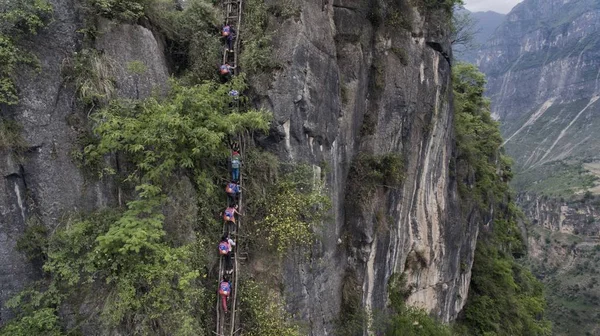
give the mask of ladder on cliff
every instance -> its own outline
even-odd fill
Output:
[[[239,277],[239,261],[240,231],[242,227],[242,218],[238,215],[236,233],[231,235],[236,241],[236,245],[233,249],[232,261],[233,271],[229,278],[231,289],[228,305],[230,308],[227,314],[223,310],[221,299],[219,294],[217,294],[216,314],[216,329],[215,334],[218,336],[233,336],[238,333],[237,300]],[[234,75],[239,74],[238,61],[238,53],[240,42],[243,0],[222,0],[225,21],[225,25],[231,26],[235,32],[233,44],[233,50],[229,50],[226,44],[223,53],[222,60],[222,64],[228,63],[234,67]],[[226,272],[226,266],[221,256],[220,258],[217,285],[217,289]],[[243,214],[243,193],[240,193],[238,201],[238,211]],[[238,139],[240,154],[245,153],[241,135]],[[239,184],[241,189],[243,185],[243,170],[240,166]],[[230,232],[226,221],[223,226],[223,234]]]
[[[233,51],[231,51],[226,48],[224,50],[222,60],[222,64],[228,63],[234,67],[234,73],[236,76],[239,72],[238,65],[238,55],[240,36],[241,32],[242,12],[243,0],[223,0],[223,5],[225,24],[234,28],[235,32],[233,47]]]
[[[228,233],[236,239],[236,244],[233,248],[232,264],[233,268],[233,272],[230,276],[231,293],[229,297],[230,309],[228,313],[224,313],[220,295],[217,294],[216,312],[217,316],[216,330],[215,334],[219,336],[233,336],[240,330],[236,329],[238,324],[237,313],[237,297],[239,281],[238,281],[240,272],[239,263],[240,232],[242,225],[242,219],[239,215],[236,224],[237,227],[234,235],[229,230],[227,221],[223,225],[223,234]],[[223,258],[219,259],[219,267],[217,288],[221,280],[226,273],[226,265],[224,265]],[[239,212],[243,213],[243,193],[240,193],[238,200]],[[243,142],[243,138],[241,135],[238,139],[240,154],[244,152],[245,147]],[[239,185],[241,189],[243,185],[243,171],[241,166],[240,168]]]

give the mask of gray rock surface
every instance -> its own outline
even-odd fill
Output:
[[[83,110],[76,101],[75,89],[70,83],[66,83],[61,72],[64,59],[71,57],[80,47],[81,34],[76,33],[83,25],[74,0],[51,0],[54,9],[53,22],[32,40],[27,47],[40,59],[42,71],[38,73],[23,70],[18,77],[18,86],[20,93],[20,104],[9,108],[2,107],[2,116],[14,118],[23,128],[23,136],[29,147],[20,163],[10,152],[0,152],[1,181],[0,212],[0,326],[12,315],[4,306],[6,301],[33,280],[39,277],[38,273],[20,252],[15,249],[16,241],[22,234],[32,218],[37,218],[52,231],[60,224],[60,217],[75,212],[88,212],[116,203],[116,191],[111,181],[86,178],[70,156],[84,125],[74,124],[73,120],[86,120],[87,109]],[[165,88],[168,73],[162,50],[150,31],[142,27],[104,23],[105,32],[98,42],[105,52],[117,61],[115,77],[119,95],[132,98],[148,96],[154,88]],[[148,68],[140,77],[136,87],[134,77],[127,72],[127,63],[138,59]]]
[[[408,281],[415,289],[409,300],[411,304],[425,308],[446,322],[454,318],[465,303],[471,272],[461,273],[461,261],[471,265],[478,226],[465,224],[458,218],[455,185],[449,175],[448,165],[453,153],[452,115],[449,56],[451,52],[447,34],[437,13],[431,13],[426,18],[404,2],[412,13],[413,32],[399,29],[394,31],[373,25],[369,18],[377,5],[385,12],[385,3],[335,0],[331,2],[304,1],[300,18],[272,24],[271,28],[279,34],[275,44],[276,60],[285,66],[270,83],[260,78],[255,79],[259,105],[274,110],[277,132],[283,137],[277,145],[278,154],[284,159],[313,164],[317,168],[324,160],[332,170],[327,177],[332,198],[334,220],[325,224],[319,235],[323,239],[313,250],[310,260],[291,255],[283,268],[288,308],[298,320],[308,321],[311,335],[332,335],[340,309],[344,276],[349,273],[358,279],[363,303],[367,309],[375,311],[385,308],[387,297],[387,281],[392,274],[406,272]],[[352,161],[360,152],[369,155],[397,153],[403,156],[407,177],[399,190],[381,192],[359,213],[348,208],[348,172]],[[406,269],[406,260],[410,253],[424,255],[426,263],[418,269]],[[393,218],[385,229],[378,228],[374,219],[377,209],[383,209],[386,217]],[[373,127],[372,135],[360,131],[366,122]],[[350,240],[349,246],[341,242]]]
[[[518,202],[522,205],[526,216],[532,220],[532,224],[538,226],[542,227],[553,232],[557,232],[584,237],[597,237],[600,233],[600,212],[598,209],[600,202],[593,197],[585,198],[578,200],[560,200],[550,197],[524,193],[519,195]]]
[[[96,41],[96,49],[105,53],[106,57],[114,64],[114,75],[117,85],[117,94],[122,97],[137,99],[149,96],[154,92],[159,93],[164,93],[169,75],[162,45],[158,41],[150,30],[139,25],[119,24],[106,20],[101,20],[99,24],[99,36]]]
[[[446,322],[455,318],[466,300],[478,223],[459,218],[455,183],[450,173],[450,161],[454,154],[452,127],[453,122],[449,59],[451,54],[447,30],[440,13],[420,13],[406,1],[399,2],[413,29],[385,28],[376,16],[389,10],[387,1],[370,0],[299,1],[301,17],[271,22],[270,28],[277,32],[273,57],[284,68],[275,72],[272,82],[263,76],[253,80],[257,104],[272,110],[275,116],[274,133],[281,138],[269,144],[283,160],[311,163],[318,174],[323,163],[332,168],[326,175],[333,203],[333,220],[324,224],[318,235],[323,238],[313,249],[309,261],[302,255],[290,254],[284,264],[284,279],[287,309],[299,320],[306,321],[311,335],[333,335],[342,302],[341,291],[347,274],[351,274],[359,283],[358,292],[366,309],[374,311],[385,308],[387,297],[387,281],[393,273],[405,273],[409,284],[415,288],[409,303],[425,308]],[[71,0],[54,0],[56,22],[37,38],[34,50],[42,59],[43,73],[38,77],[21,75],[22,103],[10,111],[24,127],[24,136],[31,146],[22,165],[15,164],[7,154],[0,155],[2,167],[7,167],[2,184],[6,193],[0,196],[0,209],[10,209],[0,228],[0,239],[13,243],[0,246],[2,302],[35,276],[34,271],[14,249],[14,242],[31,213],[37,214],[45,225],[55,228],[61,215],[77,210],[88,211],[116,202],[111,181],[87,181],[71,160],[69,154],[78,132],[66,122],[70,115],[85,116],[75,103],[75,89],[62,83],[60,64],[77,49],[78,19]],[[96,46],[119,65],[115,75],[119,95],[132,98],[149,94],[157,87],[163,88],[168,75],[161,47],[150,31],[140,26],[104,24]],[[361,209],[349,209],[349,168],[358,154],[378,155],[396,153],[403,157],[406,178],[398,190],[381,190]],[[187,207],[182,215],[174,210],[186,205],[183,199],[193,197],[188,181],[182,180],[184,188],[171,195],[172,207],[165,209],[168,218],[191,215],[196,209]],[[148,69],[137,77],[127,71],[127,63],[141,61]],[[376,224],[375,214],[381,210],[388,219],[386,227]],[[423,260],[417,268],[407,261],[415,258]]]

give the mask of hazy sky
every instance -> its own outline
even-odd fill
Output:
[[[469,10],[474,12],[479,11],[487,11],[489,10],[501,13],[507,13],[518,3],[523,0],[465,0],[465,7]]]

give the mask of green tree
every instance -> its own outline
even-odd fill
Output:
[[[522,214],[512,199],[511,192],[508,183],[512,177],[511,160],[502,154],[502,140],[497,123],[491,117],[488,100],[483,97],[485,78],[473,65],[459,64],[453,68],[453,82],[455,102],[455,120],[456,142],[458,152],[456,166],[460,195],[466,207],[475,206],[480,218],[491,218],[488,223],[489,228],[481,229],[476,248],[468,300],[464,310],[464,316],[459,320],[459,324],[467,334],[478,335],[550,335],[550,324],[544,317],[545,301],[542,284],[524,267],[514,257],[524,255],[525,247],[516,221],[522,220]]]
[[[162,98],[154,97],[139,101],[114,101],[106,107],[93,114],[97,142],[86,147],[85,157],[95,157],[99,163],[106,154],[127,155],[128,181],[135,186],[135,190],[125,209],[95,213],[66,220],[48,239],[47,243],[29,245],[48,247],[42,249],[46,279],[36,289],[26,290],[11,301],[11,307],[16,308],[20,316],[4,330],[32,330],[31,324],[39,325],[53,335],[53,309],[64,303],[74,304],[95,303],[97,308],[90,313],[99,315],[104,328],[111,333],[145,335],[202,335],[209,316],[205,310],[209,295],[203,282],[208,257],[206,232],[198,229],[195,241],[175,247],[166,237],[163,208],[170,181],[177,173],[188,174],[196,183],[199,192],[198,203],[223,204],[213,200],[223,192],[215,187],[220,182],[216,167],[228,156],[226,139],[245,131],[268,130],[271,114],[261,111],[230,112],[229,105],[229,89],[245,90],[243,78],[239,77],[229,84],[223,85],[208,82],[201,85],[186,87],[172,81],[169,96]],[[213,211],[198,213],[198,222],[211,222]],[[105,172],[113,173],[112,167],[105,167]]]

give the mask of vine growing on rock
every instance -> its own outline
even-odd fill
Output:
[[[246,175],[249,180],[248,190],[250,200],[247,205],[250,222],[245,221],[250,225],[249,229],[252,237],[261,237],[261,241],[254,241],[257,245],[266,247],[276,251],[278,255],[282,255],[291,248],[308,246],[315,241],[314,230],[326,218],[331,206],[331,202],[321,176],[316,176],[312,166],[304,164],[283,164],[274,155],[254,149],[247,151]]]
[[[18,66],[25,64],[39,69],[37,58],[32,54],[28,52],[21,46],[21,42],[28,37],[34,35],[49,22],[52,11],[52,7],[46,0],[21,0],[19,1],[3,1],[0,5],[0,104],[5,104],[12,105],[18,103],[18,95],[17,88],[15,84],[15,72]]]
[[[291,323],[290,318],[285,311],[284,307],[281,303],[281,298],[276,295],[271,291],[266,288],[270,287],[265,284],[251,280],[246,280],[242,282],[241,291],[241,304],[245,307],[241,311],[241,320],[245,328],[245,334],[252,336],[300,336],[301,334],[298,328]]]

